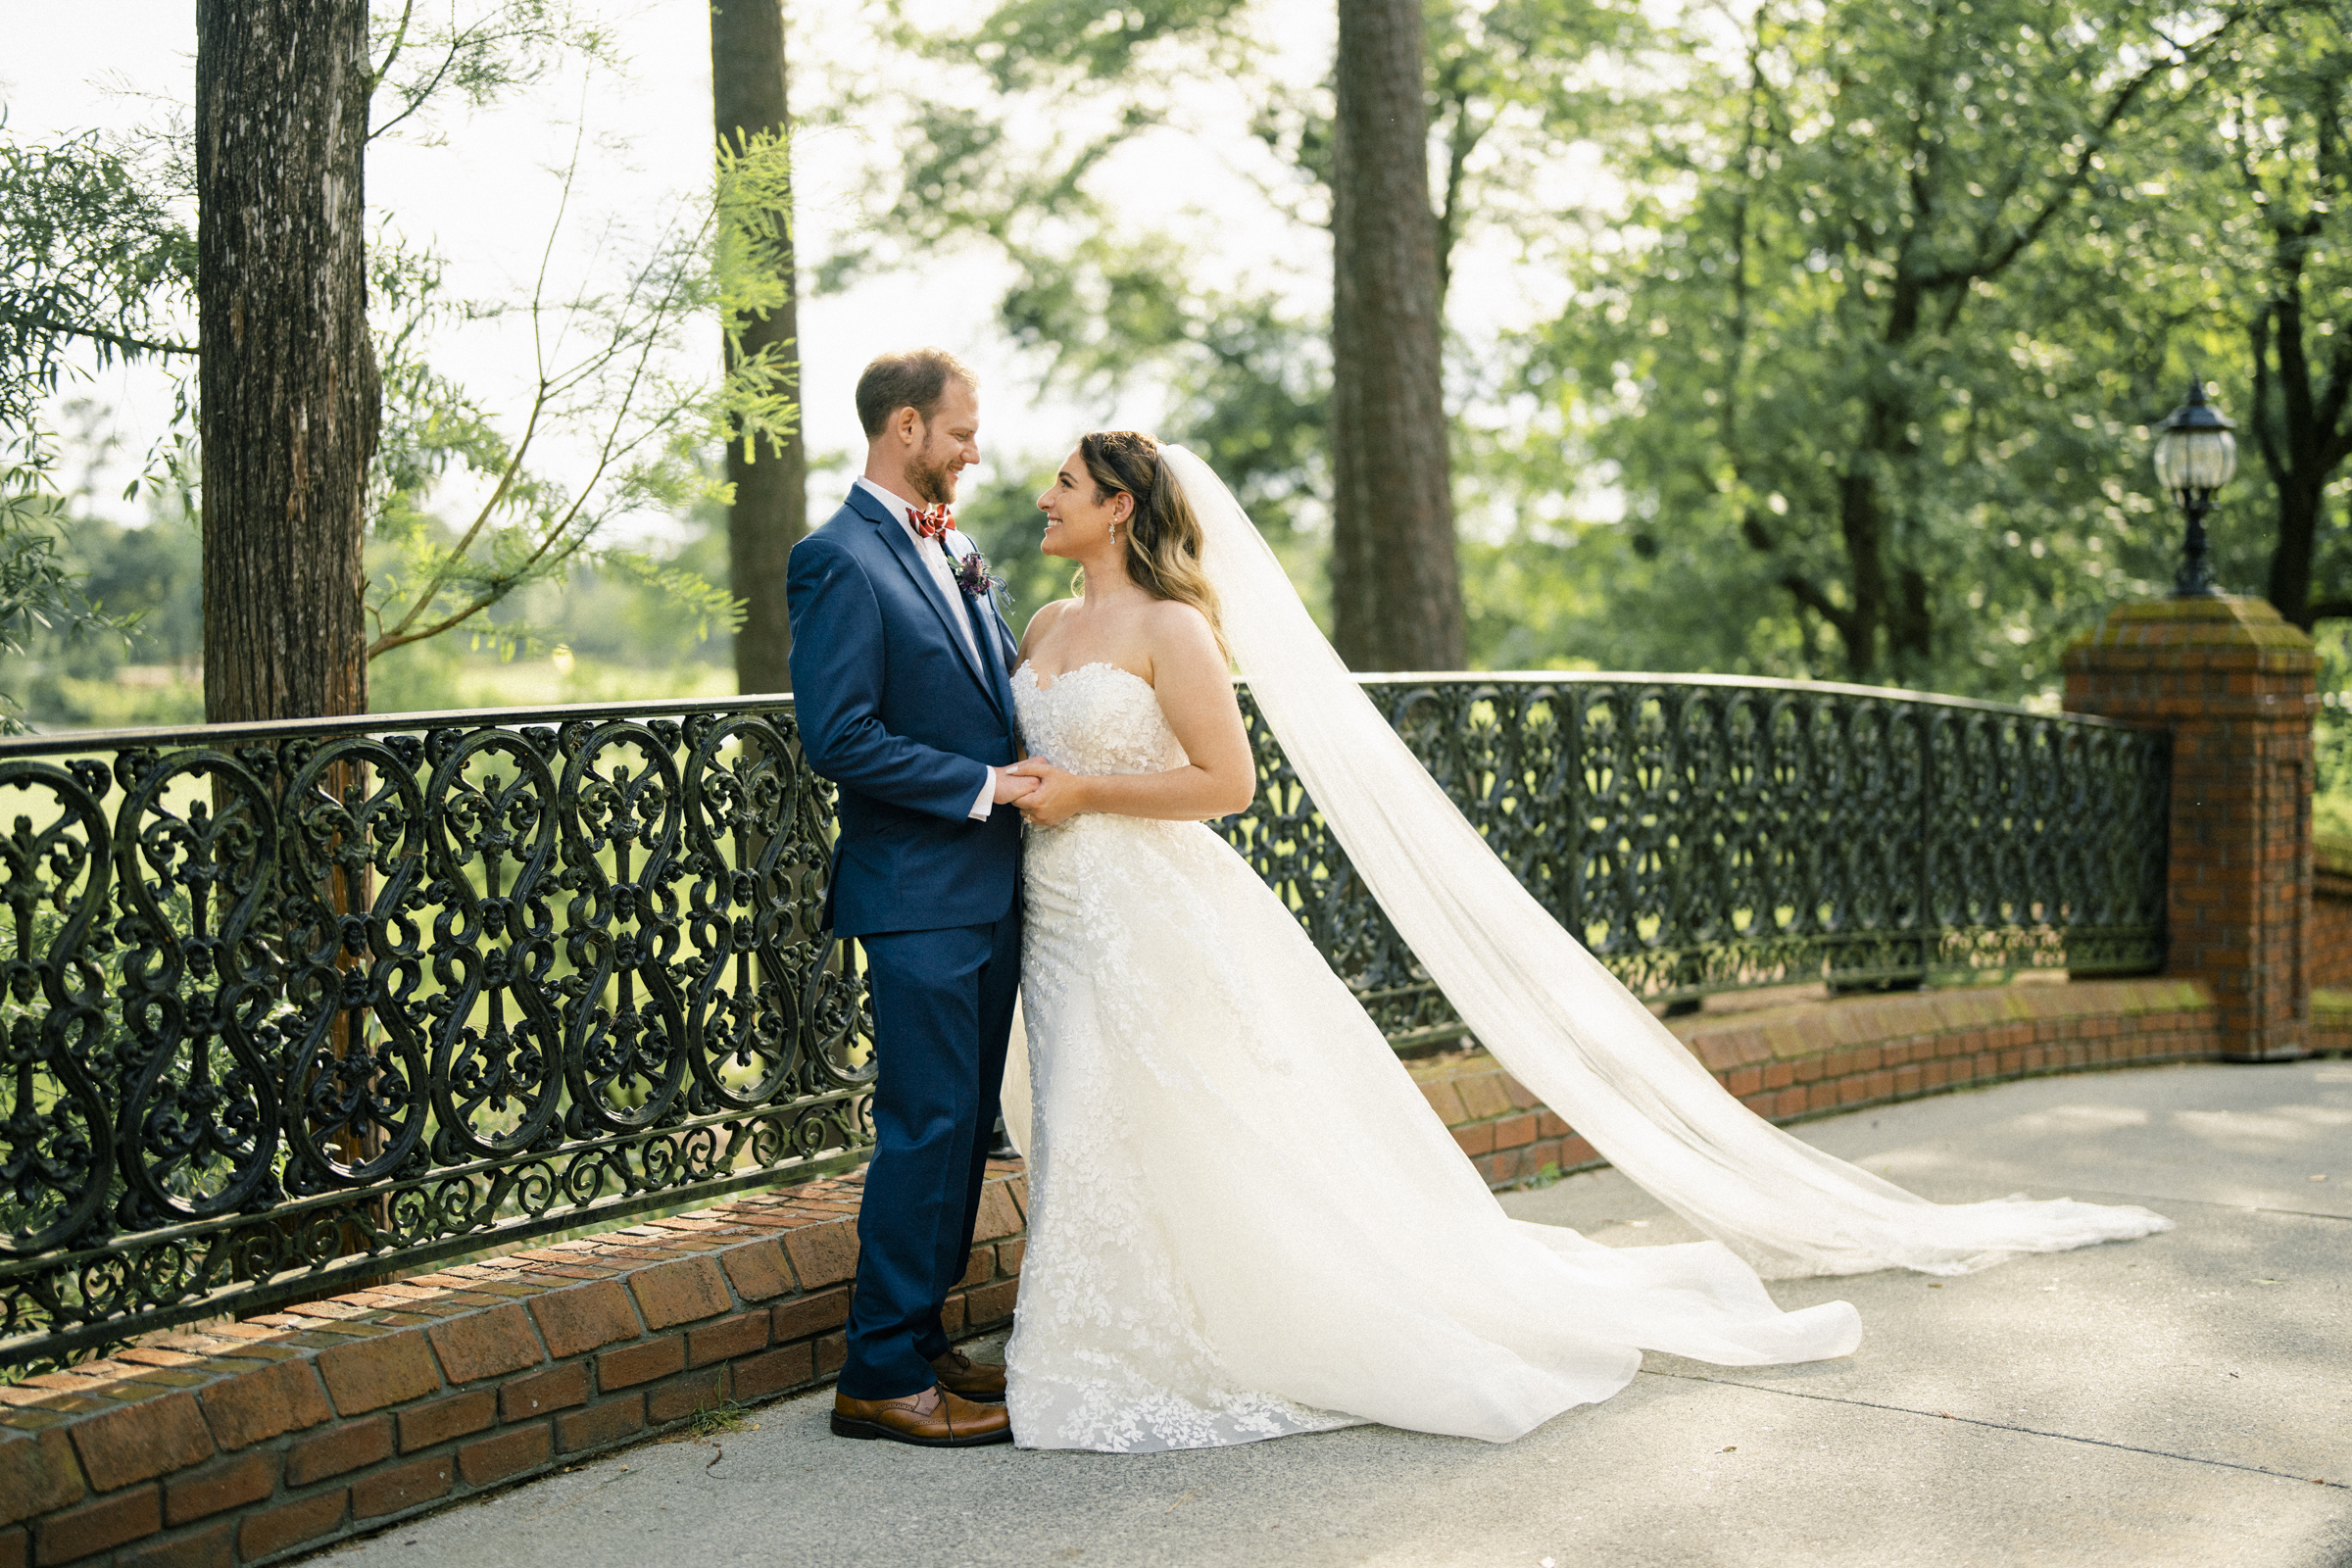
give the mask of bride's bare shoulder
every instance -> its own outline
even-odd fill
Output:
[[[1193,605],[1173,600],[1153,600],[1146,609],[1141,618],[1155,661],[1174,658],[1209,659],[1221,669],[1224,663],[1213,628],[1204,613]]]
[[[1021,642],[1024,649],[1030,645],[1033,639],[1052,626],[1072,600],[1062,599],[1048,602],[1033,612],[1023,631]]]
[[[1032,614],[1028,623],[1028,629],[1033,630],[1050,625],[1074,600],[1066,598],[1050,601],[1039,607]]]

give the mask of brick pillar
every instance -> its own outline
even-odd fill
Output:
[[[2068,650],[2065,662],[2067,710],[2169,728],[2173,740],[2167,974],[2206,981],[2221,1004],[2224,1051],[2233,1060],[2284,1059],[2307,1054],[2310,1015],[2309,931],[2312,879],[2311,800],[2317,659],[2310,639],[2259,599],[2228,597],[2124,606]]]

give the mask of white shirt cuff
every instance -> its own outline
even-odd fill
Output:
[[[990,766],[985,780],[972,807],[967,814],[973,819],[986,820],[992,813],[994,796],[998,778],[999,769]]]

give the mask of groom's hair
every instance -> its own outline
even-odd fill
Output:
[[[898,409],[911,407],[926,425],[936,414],[951,378],[977,392],[978,380],[966,365],[942,349],[926,348],[887,353],[873,359],[863,370],[856,387],[856,407],[867,438],[879,435]]]

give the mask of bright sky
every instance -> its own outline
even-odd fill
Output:
[[[694,196],[707,177],[710,111],[707,24],[701,0],[612,0],[598,8],[617,34],[628,76],[586,80],[578,71],[483,113],[443,112],[444,145],[392,140],[371,147],[367,174],[371,219],[389,219],[411,242],[429,242],[448,259],[453,291],[466,297],[526,295],[556,210],[557,180],[585,106],[591,141],[574,209],[556,253],[564,274],[588,281],[610,273],[612,250],[597,247],[611,224],[640,229]],[[801,305],[806,429],[815,456],[862,451],[850,398],[857,372],[875,351],[923,341],[949,347],[973,363],[985,380],[983,450],[999,462],[1047,471],[1080,429],[1109,422],[1151,427],[1161,408],[1148,382],[1122,388],[1109,408],[1035,393],[1035,372],[992,327],[992,306],[1005,276],[1002,263],[977,254],[942,258]],[[194,7],[186,0],[104,0],[105,27],[92,27],[90,13],[45,0],[0,0],[0,93],[10,132],[29,139],[160,118],[165,103],[193,101]],[[1103,186],[1138,204],[1138,220],[1163,224],[1189,207],[1206,252],[1237,271],[1284,279],[1304,303],[1328,297],[1328,252],[1319,234],[1284,220],[1258,192],[1271,164],[1245,127],[1249,103],[1219,103],[1213,85],[1187,97],[1192,124],[1133,144],[1102,172]],[[871,220],[855,172],[893,136],[887,107],[839,126],[805,131],[796,152],[801,248],[805,266]],[[790,4],[796,113],[814,101],[816,85],[878,70],[858,6]],[[1454,327],[1480,334],[1530,320],[1550,300],[1506,245],[1489,243],[1457,261]],[[433,346],[433,361],[476,391],[518,393],[529,371],[528,344],[512,330],[473,324],[446,332]],[[1305,84],[1322,78],[1331,51],[1331,0],[1266,0],[1263,34],[1276,40],[1276,70]],[[113,373],[71,390],[117,407],[120,433],[134,462],[166,420],[170,395],[153,372]],[[688,352],[705,365],[717,360],[716,329],[707,327]],[[822,516],[833,485],[821,479],[811,488],[811,514]],[[942,17],[969,18],[970,7],[939,5]]]

